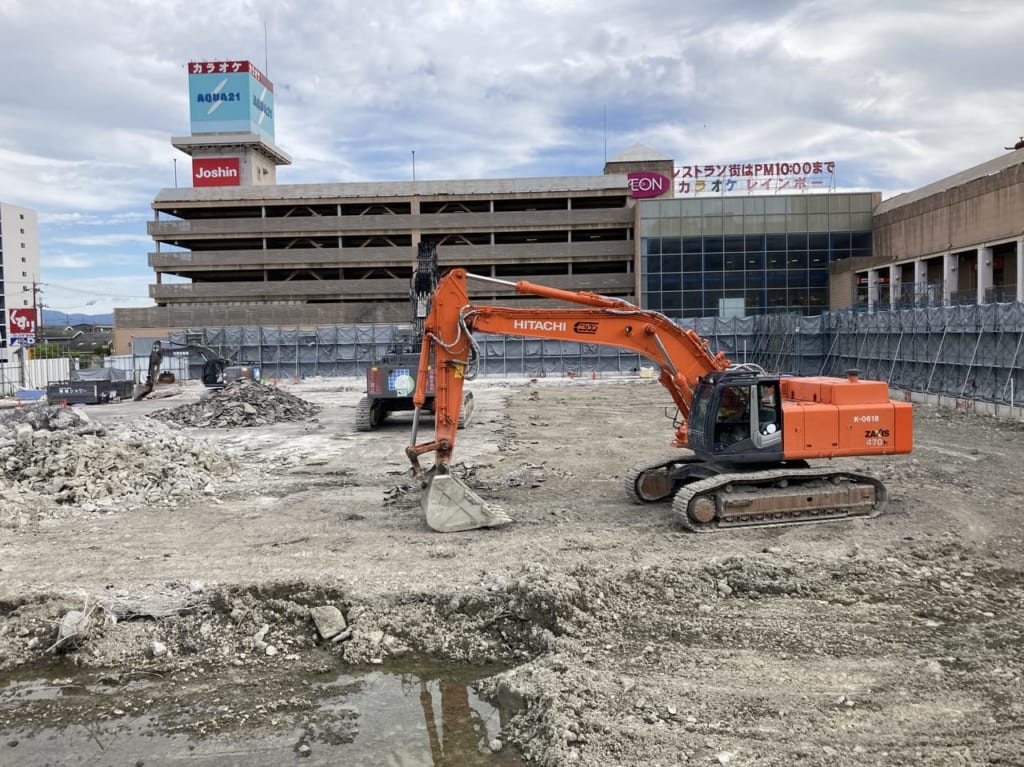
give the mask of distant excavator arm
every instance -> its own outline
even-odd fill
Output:
[[[412,443],[407,450],[415,475],[423,474],[418,457],[434,451],[436,471],[445,472],[454,448],[464,381],[473,377],[479,358],[472,332],[547,339],[565,340],[616,347],[637,352],[659,368],[659,382],[668,390],[682,417],[672,444],[684,448],[687,444],[687,423],[693,396],[693,383],[708,372],[725,370],[730,364],[723,354],[711,355],[707,342],[692,331],[681,328],[660,313],[643,310],[626,301],[589,292],[568,291],[521,281],[515,283],[472,274],[458,268],[443,276],[435,291],[431,311],[426,319],[416,387],[413,400],[416,407]],[[514,287],[517,293],[578,304],[586,308],[518,308],[470,303],[465,285],[468,279]],[[417,444],[418,413],[426,401],[425,385],[433,355],[435,386],[435,432],[433,441]]]

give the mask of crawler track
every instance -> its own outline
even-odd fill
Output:
[[[880,480],[869,475],[833,469],[799,468],[782,468],[745,473],[726,473],[693,482],[679,489],[673,501],[673,511],[678,521],[686,530],[704,532],[730,527],[740,527],[802,524],[857,516],[874,517],[883,511],[887,503],[887,490]]]
[[[357,431],[370,431],[376,429],[384,419],[384,415],[379,404],[375,404],[371,398],[367,397],[363,397],[357,405],[355,416],[355,426]]]
[[[677,450],[672,454],[634,466],[623,476],[623,485],[628,497],[635,503],[644,504],[663,502],[671,499],[685,480],[681,478],[686,475],[689,469],[698,467],[702,464],[691,451]]]

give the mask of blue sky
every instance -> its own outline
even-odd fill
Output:
[[[374,4],[338,0],[225,0],[214,4],[182,0],[0,0],[0,71],[5,72],[0,117],[0,199],[39,212],[44,305],[66,312],[104,313],[116,306],[149,307],[147,253],[154,248],[145,232],[155,194],[174,183],[189,184],[190,159],[172,148],[169,138],[189,134],[187,62],[249,59],[275,82],[276,142],[294,161],[278,173],[279,184],[400,180],[412,177],[412,151],[418,180],[601,174],[605,159],[641,142],[675,159],[678,165],[797,160],[835,160],[839,188],[879,190],[888,198],[998,156],[1024,134],[1024,96],[1022,92],[1024,4],[1013,0],[788,2],[777,0],[378,0]]]

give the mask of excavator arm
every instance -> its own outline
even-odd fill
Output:
[[[668,390],[682,417],[672,445],[687,446],[687,421],[693,397],[693,383],[708,372],[724,370],[730,365],[724,354],[711,355],[706,341],[693,332],[679,327],[661,313],[643,310],[626,301],[589,292],[567,291],[522,281],[515,283],[472,274],[457,268],[444,276],[435,290],[431,311],[426,319],[415,392],[412,443],[406,450],[415,475],[425,479],[425,496],[445,495],[443,503],[424,502],[429,525],[443,531],[488,526],[485,510],[475,509],[458,515],[459,523],[444,522],[443,516],[462,500],[452,501],[451,490],[460,498],[471,491],[463,486],[454,487],[450,478],[438,483],[438,477],[447,475],[455,444],[464,382],[475,375],[479,356],[473,332],[545,339],[567,340],[633,350],[652,362],[660,370],[659,381]],[[469,279],[513,287],[517,293],[577,304],[576,308],[514,308],[470,303],[466,287]],[[419,413],[426,400],[425,384],[432,357],[435,383],[435,428],[433,440],[417,444]],[[434,465],[428,474],[419,463],[421,455],[435,453]],[[435,493],[437,483],[450,486],[445,491]],[[470,498],[482,508],[486,506],[480,498]]]
[[[133,395],[133,400],[138,401],[143,399],[153,391],[161,363],[164,357],[161,341],[154,341],[151,347],[145,379],[141,385],[137,387]]]

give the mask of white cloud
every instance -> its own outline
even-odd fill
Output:
[[[86,233],[73,233],[63,236],[59,235],[53,238],[53,242],[74,246],[104,248],[116,248],[124,249],[128,246],[149,248],[153,243],[152,239],[144,234],[103,232],[95,234]]]
[[[519,0],[379,0],[374,4],[320,0],[227,0],[213,5],[177,0],[0,0],[0,67],[5,73],[4,108],[0,113],[0,199],[39,210],[45,276],[96,270],[95,288],[113,285],[126,268],[146,286],[150,202],[161,188],[189,182],[190,159],[170,147],[170,137],[189,133],[186,64],[193,60],[250,59],[275,81],[277,142],[295,161],[278,172],[281,183],[406,179],[412,176],[412,151],[418,179],[470,178],[601,173],[604,158],[640,141],[684,164],[789,160],[835,160],[842,186],[894,193],[915,188],[1000,154],[1024,132],[1024,102],[1019,84],[1024,5],[1006,0],[884,2],[880,0],[727,0],[681,3],[676,0]]]

